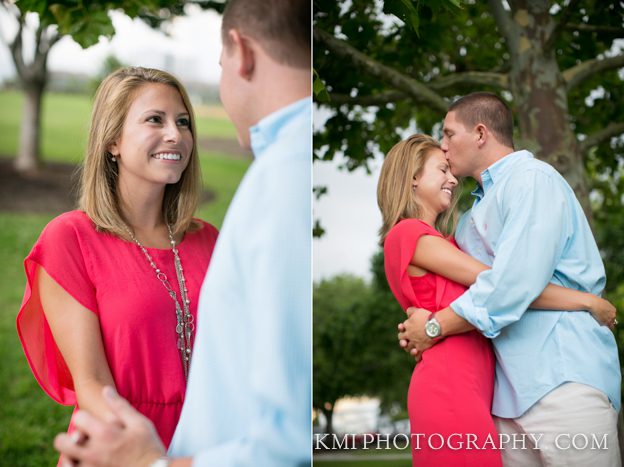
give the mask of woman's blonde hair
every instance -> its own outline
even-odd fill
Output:
[[[412,190],[412,180],[421,175],[425,164],[434,149],[440,149],[439,143],[431,137],[423,134],[415,134],[393,146],[387,155],[382,166],[377,188],[377,200],[382,216],[382,226],[379,231],[380,239],[379,243],[383,246],[386,237],[390,230],[401,220],[411,218],[422,218],[422,208],[417,201]],[[452,234],[457,216],[456,210],[458,187],[453,190],[453,196],[449,208],[437,218],[435,227],[440,231],[448,235]]]
[[[200,224],[192,218],[198,204],[201,176],[197,150],[195,118],[189,97],[181,83],[172,75],[160,70],[138,67],[125,67],[114,72],[104,79],[98,88],[95,95],[86,155],[80,173],[80,185],[79,208],[85,212],[95,224],[97,229],[130,240],[117,198],[117,183],[118,169],[108,150],[120,137],[130,107],[139,89],[146,84],[155,83],[171,86],[178,91],[189,115],[193,143],[189,162],[178,183],[166,185],[162,208],[164,220],[171,225],[175,235],[199,228]]]

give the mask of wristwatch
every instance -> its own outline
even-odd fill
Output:
[[[170,458],[165,456],[158,459],[151,464],[150,463],[150,467],[168,467],[170,464],[171,459]]]
[[[425,324],[425,333],[429,338],[434,339],[440,337],[442,333],[440,325],[432,312],[429,318]]]

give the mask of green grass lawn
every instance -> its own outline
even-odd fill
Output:
[[[3,278],[0,282],[0,358],[2,362],[0,366],[0,456],[2,465],[23,466],[48,466],[55,465],[57,457],[51,446],[54,434],[66,429],[71,413],[71,408],[58,405],[49,398],[39,387],[31,373],[19,343],[15,327],[15,318],[21,302],[25,282],[22,263],[42,229],[52,216],[15,214],[0,213],[0,266]]]
[[[315,460],[314,465],[330,467],[406,467],[410,467],[412,464],[411,460],[388,460],[366,459],[364,460],[333,460],[321,461]]]
[[[17,214],[0,212],[0,322],[0,465],[27,467],[56,465],[57,455],[51,445],[55,434],[66,429],[71,413],[71,408],[57,405],[39,387],[31,373],[19,343],[15,328],[15,317],[21,303],[25,282],[22,262],[46,223],[60,213],[38,214]],[[42,153],[46,161],[79,163],[86,143],[91,106],[89,97],[51,94],[44,99],[42,142]],[[216,194],[214,201],[201,205],[197,215],[220,228],[228,205],[250,161],[220,153],[200,152],[204,186]],[[11,157],[15,154],[18,140],[22,98],[18,92],[0,92],[0,156]],[[198,137],[235,138],[235,129],[224,117],[213,117],[198,118]]]
[[[374,444],[371,444],[368,449],[353,449],[335,450],[330,452],[314,451],[313,458],[314,465],[330,467],[334,466],[339,467],[410,467],[412,464],[410,450],[409,448],[401,449],[394,448],[388,449],[384,449],[382,444],[380,449],[375,449]]]

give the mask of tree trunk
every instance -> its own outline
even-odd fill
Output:
[[[34,172],[38,171],[41,165],[40,148],[40,124],[41,118],[42,100],[45,83],[29,83],[24,85],[24,92],[25,96],[18,152],[17,158],[14,163],[15,169],[20,172]]]
[[[574,191],[588,219],[591,223],[588,183],[585,173],[582,155],[575,135],[570,126],[566,84],[553,52],[546,44],[549,36],[555,26],[546,4],[535,7],[535,2],[526,2],[527,6],[520,6],[513,14],[513,20],[517,27],[516,50],[510,50],[512,67],[509,74],[511,91],[514,97],[518,118],[518,126],[520,133],[520,147],[527,147],[539,158],[554,166],[566,179]]]
[[[331,404],[331,408],[329,410],[325,407],[322,408],[322,412],[326,418],[326,422],[325,433],[329,434],[333,434],[333,414],[334,404]]]

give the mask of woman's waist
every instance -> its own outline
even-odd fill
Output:
[[[441,359],[460,363],[465,366],[475,364],[481,367],[484,363],[488,364],[494,361],[494,354],[492,349],[491,342],[477,331],[473,330],[465,333],[449,336],[444,338],[423,353],[423,362],[434,359],[436,360]]]

